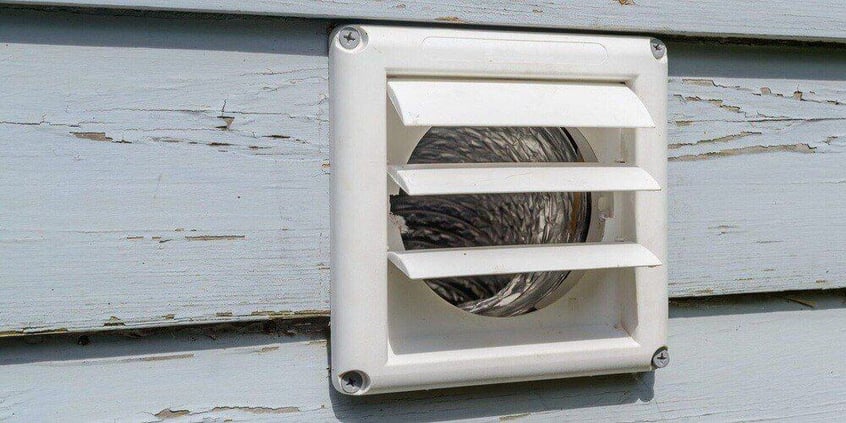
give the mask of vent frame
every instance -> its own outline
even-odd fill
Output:
[[[337,29],[330,38],[330,98],[332,186],[331,236],[332,282],[332,383],[340,392],[357,395],[454,386],[651,370],[652,353],[666,345],[667,296],[666,249],[666,101],[667,58],[654,59],[649,38],[597,36],[355,25]],[[391,262],[389,246],[398,243],[388,215],[388,195],[400,189],[389,174],[410,157],[412,145],[390,150],[388,136],[418,140],[429,127],[403,124],[401,119],[416,116],[405,107],[400,113],[390,81],[520,83],[560,85],[621,84],[633,92],[651,117],[651,126],[635,116],[619,132],[619,147],[638,169],[644,170],[661,189],[613,195],[613,202],[633,218],[633,238],[661,264],[618,271],[597,271],[597,284],[581,282],[565,298],[537,312],[511,318],[495,318],[473,315],[448,305],[420,281],[409,281]],[[614,127],[614,118],[585,116],[578,124],[586,126],[591,144],[613,131],[600,129]],[[340,376],[351,370],[364,374],[368,384],[355,392],[344,390]],[[339,35],[344,28],[355,28],[362,40],[351,49],[340,44]],[[618,286],[601,278],[613,274],[628,281]],[[589,318],[596,314],[606,321],[594,326]],[[463,126],[469,121],[453,121],[448,124]],[[434,121],[406,122],[430,124]]]

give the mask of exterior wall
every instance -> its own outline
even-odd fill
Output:
[[[202,422],[249,421],[275,422],[338,421],[385,421],[554,422],[571,421],[670,422],[787,421],[838,422],[846,411],[843,352],[846,348],[844,290],[822,294],[793,294],[791,298],[809,305],[758,296],[676,302],[671,306],[670,337],[671,365],[653,373],[499,385],[365,397],[348,397],[335,393],[328,380],[327,345],[319,321],[307,325],[222,331],[211,328],[167,330],[155,333],[133,332],[133,336],[91,335],[89,345],[76,345],[77,337],[48,338],[41,341],[12,339],[0,343],[3,353],[0,386],[0,420],[19,421]]]
[[[328,0],[242,0],[237,2],[222,0],[6,0],[2,2],[23,5],[60,5],[86,7],[289,16],[346,20],[380,20],[501,26],[555,28],[588,31],[608,31],[752,38],[810,40],[846,42],[846,11],[834,0],[809,0],[799,4],[789,0],[771,0],[764,4],[755,0],[740,0],[729,2],[718,0],[699,0],[695,2],[681,2],[673,0],[625,0],[556,2],[552,1],[517,2],[506,0],[488,0],[482,4],[473,0],[347,0],[343,2]]]
[[[126,12],[102,10],[0,9],[0,337],[0,411],[0,419],[34,421],[70,417],[77,420],[223,420],[227,418],[278,420],[442,419],[558,419],[664,420],[834,419],[844,411],[844,304],[845,271],[842,215],[846,212],[846,180],[841,157],[846,141],[846,50],[836,44],[788,45],[766,39],[846,41],[844,11],[823,2],[807,2],[799,16],[785,14],[786,2],[771,2],[766,20],[751,19],[753,2],[699,2],[694,6],[659,0],[564,6],[498,5],[472,6],[459,2],[395,3],[393,8],[356,1],[341,7],[322,2],[236,2],[195,4],[182,0],[146,5],[152,8],[304,16],[309,18]],[[329,258],[329,160],[326,37],[333,22],[326,17],[463,22],[557,28],[585,28],[656,33],[668,42],[670,58],[670,296],[688,298],[671,306],[671,366],[652,375],[621,376],[452,390],[356,400],[335,395],[326,379]],[[206,323],[246,325],[249,320],[312,329],[291,338],[217,325],[210,329],[162,329],[147,337],[148,328]],[[702,295],[832,289],[808,294],[751,295],[716,301]],[[681,34],[744,36],[759,40],[728,45],[711,38],[677,38]],[[95,331],[90,345],[76,346],[77,335],[45,338],[19,335]],[[77,1],[78,6],[115,6]],[[706,13],[727,19],[701,19]],[[123,329],[118,336],[98,333]]]
[[[0,331],[12,334],[261,319],[274,316],[323,314],[328,308],[329,246],[329,162],[326,37],[330,22],[274,18],[177,15],[146,17],[8,10],[0,18],[0,50],[4,100],[0,105],[0,219],[4,238],[0,293]],[[842,215],[846,210],[846,190],[840,155],[846,143],[846,51],[823,47],[732,46],[670,40],[669,138],[670,148],[670,286],[672,297],[846,287]]]

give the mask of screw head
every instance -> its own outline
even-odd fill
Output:
[[[656,368],[662,368],[666,367],[669,363],[670,358],[668,351],[666,347],[662,347],[657,350],[652,359],[652,365]]]
[[[358,392],[363,388],[364,382],[364,377],[360,372],[356,371],[350,371],[345,373],[340,376],[340,383],[342,390],[346,393],[350,394],[354,394]]]
[[[652,53],[655,59],[660,59],[664,57],[666,53],[666,48],[665,44],[661,41],[657,39],[651,39],[650,44]]]
[[[359,30],[355,28],[351,27],[347,27],[339,31],[338,35],[341,46],[347,49],[354,49],[360,44],[362,36]]]

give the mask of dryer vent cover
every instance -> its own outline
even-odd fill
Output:
[[[655,39],[392,27],[365,25],[339,28],[330,38],[330,76],[332,143],[332,383],[340,392],[357,395],[395,391],[651,370],[653,354],[665,349],[667,311],[666,230],[666,104],[667,58],[654,52]]]

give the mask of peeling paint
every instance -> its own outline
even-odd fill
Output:
[[[694,143],[689,143],[669,144],[667,149],[674,149],[701,144],[712,143],[721,143],[728,142],[754,135],[762,135],[762,132],[758,131],[742,131],[742,132],[735,134],[714,138],[709,139],[699,140]]]
[[[157,142],[173,143],[177,143],[184,142],[185,140],[169,137],[150,137],[151,140]]]
[[[683,84],[701,86],[711,87],[715,87],[716,85],[714,81],[710,79],[701,79],[683,78],[682,81]]]
[[[109,137],[103,132],[71,132],[76,138],[85,139],[96,141],[100,141],[109,142],[113,141],[113,138]]]
[[[298,317],[311,317],[324,316],[328,315],[328,312],[324,310],[314,310],[292,311],[287,310],[285,311],[274,311],[260,310],[258,311],[254,311],[249,314],[252,316],[266,316],[275,318]]]
[[[706,101],[708,102],[708,103],[729,111],[737,113],[742,113],[742,112],[741,108],[737,106],[733,106],[725,105],[723,100],[714,99],[710,99]]]
[[[165,420],[188,416],[201,416],[205,414],[209,414],[222,413],[234,411],[252,414],[278,414],[297,413],[301,411],[299,407],[288,406],[278,407],[252,406],[217,406],[207,410],[193,411],[182,409],[175,410],[168,408],[162,410],[152,415],[158,419]]]
[[[749,154],[755,154],[779,152],[802,153],[814,153],[814,148],[806,144],[800,143],[793,145],[757,146],[753,146],[729,149],[724,150],[717,152],[711,152],[693,155],[685,155],[673,157],[669,157],[667,161],[692,161],[734,156]]]
[[[163,419],[171,419],[187,415],[191,412],[188,410],[179,409],[175,410],[168,408],[162,410],[157,413],[153,414],[156,418]]]
[[[710,229],[715,229],[724,230],[731,229],[735,229],[739,228],[739,226],[733,225],[719,225],[717,226],[711,226],[707,228]]]
[[[163,361],[181,359],[193,358],[195,354],[191,353],[186,353],[184,354],[161,355],[142,357],[138,358],[139,361],[146,361],[150,362],[157,361]]]
[[[120,143],[129,144],[129,141],[121,140],[116,141],[112,138],[107,136],[104,132],[69,132],[77,138],[82,139],[86,139],[94,141],[105,142]]]
[[[279,414],[300,412],[301,411],[299,407],[288,406],[284,407],[272,407],[250,406],[219,406],[213,408],[210,412],[233,411],[240,411],[255,414]]]
[[[125,326],[125,324],[122,320],[115,316],[111,316],[108,321],[106,321],[103,325],[103,326],[108,327],[121,326]]]
[[[736,113],[743,114],[741,107],[737,106],[730,105],[726,105],[722,99],[712,99],[714,98],[704,99],[699,96],[684,96],[680,94],[675,94],[674,97],[678,98],[685,102],[701,102],[703,101],[720,108],[731,112]],[[687,122],[686,120],[681,122]]]
[[[199,235],[195,236],[185,236],[185,239],[189,241],[208,241],[231,240],[237,240],[244,239],[247,237],[244,235]]]
[[[831,99],[815,99],[805,98],[803,91],[797,90],[788,95],[773,92],[771,88],[767,87],[760,87],[760,93],[753,93],[754,95],[761,96],[771,96],[785,99],[822,104],[833,105],[843,105],[844,103],[839,100]],[[810,91],[812,95],[817,93]]]
[[[518,414],[514,414],[501,416],[499,417],[499,421],[510,421],[517,420],[522,418],[531,416],[531,413],[520,413]],[[622,5],[622,2],[627,0],[620,0],[620,1]]]
[[[66,334],[70,332],[67,328],[38,328],[24,327],[23,329],[17,330],[0,331],[0,338],[7,337],[25,336],[40,335],[61,335]]]
[[[228,130],[231,126],[234,121],[235,117],[233,116],[229,116],[221,115],[217,117],[224,121],[224,125],[216,126],[217,129]]]

